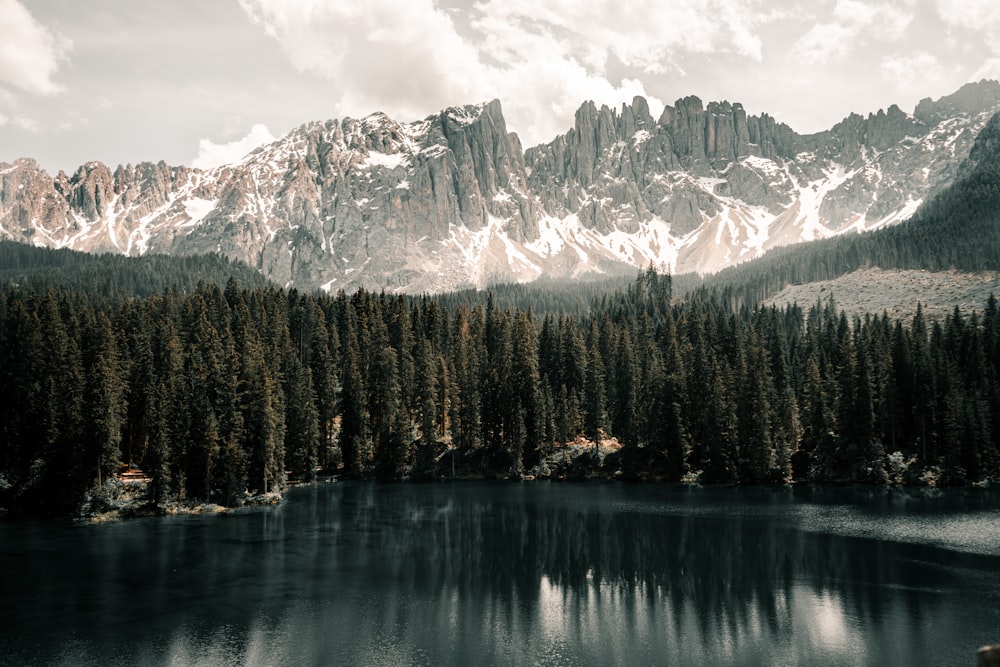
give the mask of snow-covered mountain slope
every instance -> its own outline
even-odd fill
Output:
[[[233,164],[208,171],[148,163],[111,170],[101,163],[88,163],[72,175],[49,176],[29,159],[0,165],[0,236],[38,245],[131,254],[219,252],[246,261],[280,284],[348,290],[358,287],[406,291],[436,291],[503,281],[617,272],[656,263],[679,271],[710,272],[759,255],[771,247],[904,221],[928,195],[949,184],[987,119],[1000,109],[1000,83],[980,81],[938,101],[925,100],[909,115],[895,107],[864,117],[852,115],[826,132],[802,136],[766,115],[749,117],[740,105],[683,98],[654,121],[642,97],[618,110],[583,104],[570,131],[549,143],[523,151],[515,134],[508,133],[499,102],[448,109],[416,123],[399,123],[378,112],[363,119],[309,123]]]

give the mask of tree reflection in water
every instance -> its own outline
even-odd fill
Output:
[[[11,525],[3,528],[0,566],[26,575],[0,587],[2,608],[26,610],[5,627],[3,639],[18,637],[15,655],[79,664],[157,664],[442,664],[626,664],[641,663],[804,664],[941,663],[969,662],[977,645],[997,640],[1000,560],[1000,500],[988,493],[964,492],[935,498],[882,490],[696,489],[608,484],[496,484],[440,485],[335,484],[295,490],[285,505],[268,511],[224,517],[185,517],[56,530],[52,525]]]

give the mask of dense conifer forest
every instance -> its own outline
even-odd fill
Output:
[[[13,287],[42,290],[49,286],[68,286],[98,299],[121,299],[133,296],[151,296],[169,287],[175,291],[190,292],[202,281],[224,286],[231,277],[248,288],[264,287],[270,284],[264,276],[245,264],[214,254],[178,257],[156,254],[135,257],[106,253],[96,255],[65,249],[42,248],[6,240],[0,240],[0,288]]]
[[[830,304],[781,310],[739,307],[707,291],[671,306],[672,280],[649,269],[623,291],[594,301],[588,313],[537,316],[532,310],[498,308],[494,302],[446,307],[431,297],[409,298],[364,292],[331,296],[203,282],[187,294],[168,289],[152,296],[114,300],[59,286],[7,289],[0,301],[0,505],[56,514],[73,511],[82,497],[131,461],[150,475],[154,499],[201,499],[227,505],[248,492],[280,491],[291,478],[312,480],[319,471],[386,480],[448,478],[455,469],[487,478],[544,475],[544,457],[579,435],[593,441],[615,437],[622,448],[590,462],[592,474],[629,479],[694,480],[709,483],[781,483],[795,481],[956,484],[994,479],[1000,474],[1000,307],[992,298],[979,316],[957,313],[945,322],[926,323],[921,314],[905,324],[878,315],[849,321]]]

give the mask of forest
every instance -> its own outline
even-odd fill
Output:
[[[437,299],[366,292],[330,295],[203,281],[188,293],[167,289],[149,296],[121,298],[53,285],[7,288],[0,298],[0,505],[10,510],[64,515],[129,462],[150,475],[153,499],[201,499],[225,505],[322,474],[385,480],[449,479],[455,473],[483,478],[546,477],[545,458],[571,441],[615,439],[622,446],[611,455],[589,459],[589,476],[674,482],[779,484],[795,481],[959,485],[997,479],[1000,469],[1000,307],[992,297],[979,315],[956,312],[944,322],[926,322],[920,312],[908,323],[874,315],[850,321],[830,303],[783,309],[735,306],[717,291],[699,290],[680,302],[672,300],[672,278],[649,269],[624,289],[593,300],[587,311],[560,314],[476,303],[444,306]]]
[[[910,221],[895,227],[774,250],[761,259],[707,278],[673,277],[650,268],[629,283],[618,278],[580,285],[501,286],[492,291],[409,297],[366,291],[331,295],[278,289],[249,267],[215,256],[181,258],[94,256],[0,242],[0,509],[49,514],[72,513],[128,464],[147,472],[152,500],[202,500],[228,505],[322,475],[389,480],[579,477],[705,483],[780,484],[795,482],[950,485],[991,482],[1000,479],[1000,307],[992,295],[979,313],[956,312],[943,321],[927,321],[920,310],[906,323],[876,313],[849,320],[832,302],[775,309],[756,305],[787,284],[832,278],[861,267],[1000,270],[1000,119],[990,120],[952,184],[923,205]],[[593,443],[568,469],[549,464],[570,443]]]

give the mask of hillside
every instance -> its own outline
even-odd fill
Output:
[[[922,270],[885,270],[877,268],[858,269],[835,279],[789,286],[763,301],[762,305],[782,308],[795,303],[806,310],[817,303],[825,304],[831,298],[839,310],[850,316],[879,315],[884,312],[894,319],[911,319],[919,304],[928,320],[943,320],[952,315],[956,306],[965,313],[982,312],[990,295],[1000,295],[1000,273],[992,271],[974,273],[954,271],[933,272]]]

